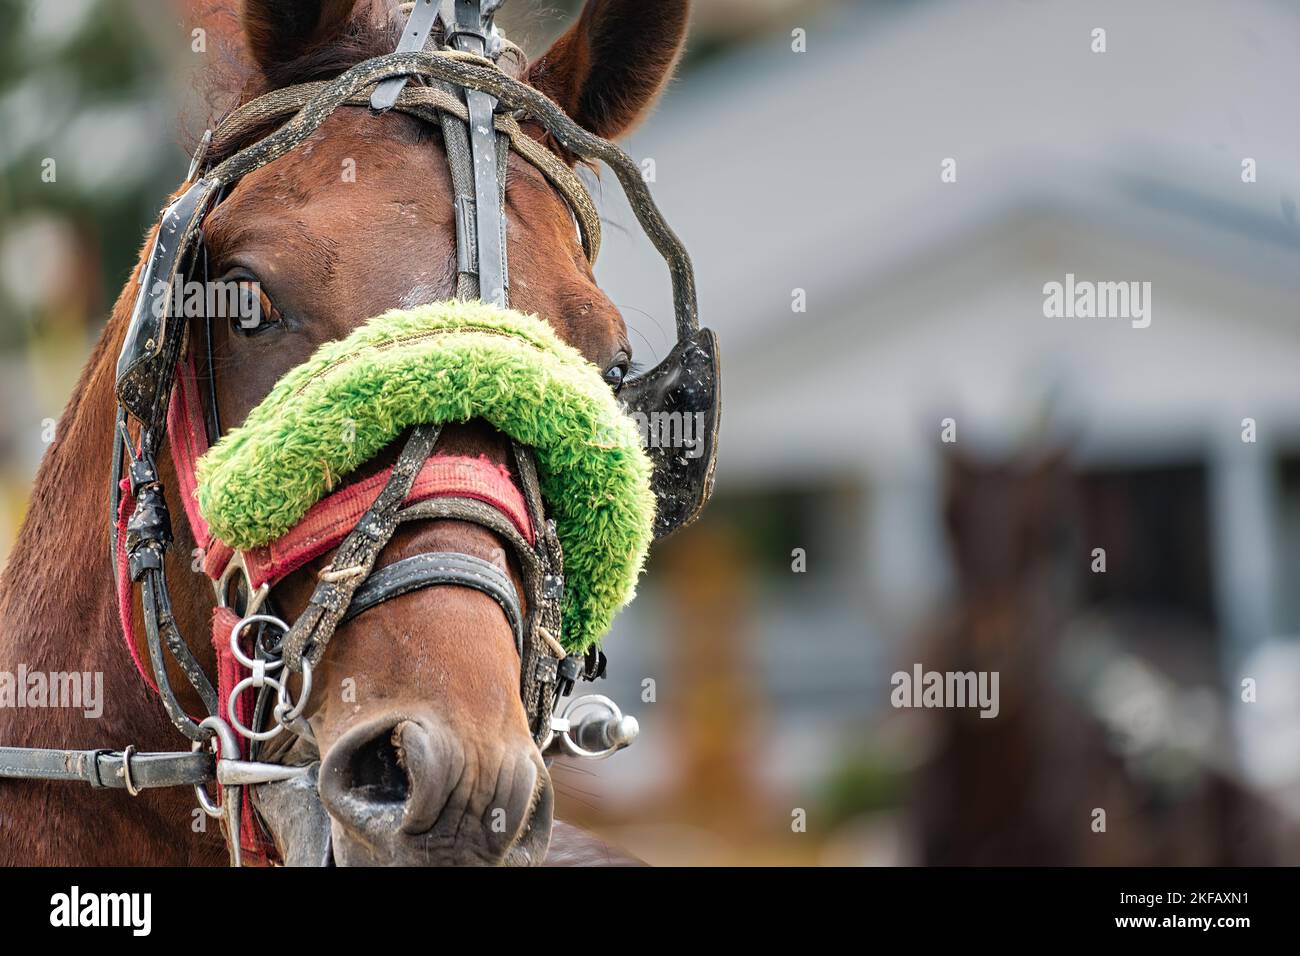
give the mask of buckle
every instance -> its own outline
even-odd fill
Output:
[[[538,683],[546,684],[555,683],[561,662],[550,656],[542,656],[537,659],[534,673],[535,679]]]
[[[466,51],[486,55],[489,30],[485,26],[481,0],[446,0],[442,15],[445,33],[444,44],[448,47],[466,49],[456,41],[465,36],[475,42],[478,48]]]
[[[99,760],[103,756],[115,753],[112,749],[104,748],[91,751],[87,754],[86,777],[88,784],[94,789],[104,789],[108,786],[103,780]]]

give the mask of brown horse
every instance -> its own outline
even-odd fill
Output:
[[[520,666],[509,624],[491,598],[466,588],[436,586],[390,601],[341,627],[320,666],[306,713],[322,755],[320,799],[332,819],[335,860],[385,864],[492,863],[543,859],[564,862],[613,862],[599,841],[552,822],[553,788],[519,700]],[[286,371],[380,312],[453,297],[456,263],[452,185],[436,131],[407,116],[340,108],[304,146],[241,180],[204,224],[212,278],[260,282],[264,321],[255,332],[214,322],[217,402],[224,427],[238,425]],[[88,720],[79,709],[0,711],[0,743],[31,747],[177,749],[178,736],[123,646],[106,547],[109,535],[105,488],[114,423],[114,369],[140,279],[139,267],[122,294],[74,393],[36,480],[29,514],[0,584],[0,670],[103,673],[103,715]],[[218,865],[227,859],[221,836],[205,826],[187,790],[97,791],[73,784],[0,779],[0,864],[117,864]],[[525,75],[591,133],[620,136],[643,115],[672,72],[684,39],[689,0],[589,0],[580,18]],[[626,328],[617,310],[597,286],[577,241],[567,206],[535,168],[511,154],[506,211],[513,307],[540,315],[615,382],[632,361]],[[384,2],[247,0],[239,16],[248,75],[234,95],[241,103],[274,88],[328,77],[395,47],[403,17]],[[214,654],[206,639],[213,602],[211,586],[192,566],[195,539],[181,520],[167,561],[177,621],[209,674]],[[450,550],[491,558],[510,548],[484,528],[455,521],[426,521],[401,529],[380,557],[380,567],[421,551]],[[503,437],[474,423],[445,433],[439,449],[507,460]],[[328,554],[276,587],[275,601],[291,618],[304,606]],[[184,514],[168,455],[159,457],[172,514]],[[180,699],[192,714],[203,709],[193,693]],[[135,635],[143,645],[142,611],[137,597]],[[178,669],[172,683],[189,690]],[[396,802],[401,814],[379,813]]]
[[[1143,615],[1140,628],[1124,625],[1123,608],[1088,602],[1084,585],[1093,545],[1108,539],[1089,524],[1087,478],[1073,466],[1065,446],[1031,446],[1009,460],[989,460],[948,449],[944,511],[958,592],[950,618],[929,637],[918,660],[931,670],[1000,674],[998,716],[985,720],[972,708],[947,707],[926,713],[935,746],[918,776],[914,807],[926,865],[1147,866],[1268,864],[1278,851],[1260,836],[1279,824],[1278,814],[1238,779],[1176,747],[1146,751],[1180,770],[1145,774],[1158,760],[1116,747],[1119,738],[1081,686],[1075,661],[1085,660],[1095,673],[1107,659],[1123,659],[1178,686],[1171,660],[1186,668],[1192,655],[1181,620],[1159,626],[1160,612]],[[1115,635],[1124,658],[1070,626],[1082,619]],[[1105,830],[1095,829],[1097,809],[1105,810]]]
[[[987,461],[954,449],[945,451],[946,484],[943,510],[958,592],[951,616],[926,642],[920,660],[926,669],[942,672],[995,672],[999,675],[997,716],[986,720],[974,708],[944,708],[927,713],[936,741],[934,754],[919,776],[917,805],[925,863],[939,865],[1064,863],[1057,854],[1071,831],[1070,811],[1074,811],[1088,834],[1086,809],[1063,805],[1062,793],[1072,801],[1088,783],[1070,779],[1075,763],[1059,754],[1078,755],[1086,726],[1052,678],[1066,616],[1075,606],[1072,554],[1078,553],[1074,479],[1064,450],[1034,448],[1010,461]]]

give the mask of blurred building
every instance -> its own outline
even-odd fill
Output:
[[[711,63],[680,82],[629,148],[653,163],[656,196],[696,259],[705,322],[721,333],[725,387],[719,503],[701,527],[732,526],[747,545],[754,603],[746,635],[758,673],[762,742],[756,774],[794,807],[865,737],[887,736],[889,673],[922,658],[918,638],[958,595],[942,516],[947,474],[940,422],[954,419],[961,453],[991,462],[1058,445],[1067,449],[1079,501],[1078,592],[1059,666],[1070,674],[1085,646],[1150,678],[1140,695],[1171,680],[1169,706],[1209,693],[1210,706],[1175,721],[1195,740],[1165,741],[1295,812],[1300,809],[1300,651],[1296,598],[1300,429],[1300,340],[1296,335],[1300,129],[1288,122],[1300,9],[1263,0],[1244,3],[1049,4],[944,2],[857,5],[789,22],[763,44]],[[633,325],[640,360],[666,350],[671,311],[662,269],[631,227],[612,234],[598,275]],[[1045,318],[1044,285],[1077,280],[1151,283],[1150,327],[1121,318]],[[609,645],[616,669],[658,673],[666,664],[647,637],[663,628],[675,602],[652,571]],[[660,733],[652,706],[645,750],[607,765],[607,792],[634,795],[663,778],[679,739]],[[1103,728],[1121,734],[1123,700],[1087,684],[1077,694]],[[604,203],[614,223],[634,222],[612,189]],[[1094,547],[1107,548],[1107,575],[1088,574]],[[790,572],[792,549],[808,549],[807,574]],[[1242,678],[1258,682],[1257,702],[1240,702]],[[807,30],[807,53],[792,49],[794,29]],[[1093,52],[1095,27],[1105,29],[1106,53]],[[1242,181],[1247,159],[1258,179]]]

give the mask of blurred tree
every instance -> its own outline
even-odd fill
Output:
[[[77,270],[88,265],[101,269],[83,318],[96,328],[135,262],[144,229],[184,167],[184,157],[175,145],[171,115],[158,112],[170,83],[165,60],[155,45],[143,41],[134,5],[95,0],[48,3],[35,0],[0,1],[0,128],[7,132],[0,140],[0,256],[23,222],[44,218],[62,220],[83,240],[78,245],[98,252],[61,263],[74,285],[83,282]],[[12,288],[12,274],[7,288],[0,286],[0,348],[15,348],[47,317],[40,303]]]

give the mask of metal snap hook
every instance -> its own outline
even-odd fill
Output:
[[[220,717],[214,716],[205,717],[198,726],[213,732],[205,743],[219,745],[216,751],[220,759],[238,759],[240,752],[238,742],[230,727]],[[199,806],[207,816],[219,819],[226,815],[222,805],[214,802],[202,784],[195,784],[194,790]],[[204,741],[193,741],[192,752],[196,752],[204,745]]]
[[[236,552],[229,561],[215,585],[217,604],[219,608],[229,608],[229,591],[230,583],[235,574],[241,574],[246,590],[250,596],[245,616],[253,616],[257,614],[269,595],[270,589],[269,583],[264,583],[261,587],[254,589],[242,552]]]

